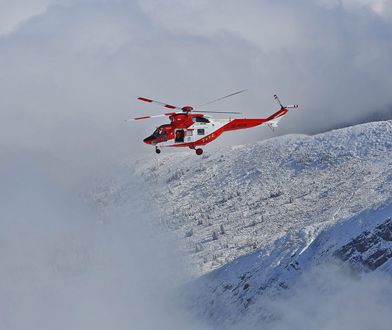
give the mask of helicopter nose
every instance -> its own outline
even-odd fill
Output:
[[[152,144],[153,139],[151,136],[146,138],[142,141],[147,144]]]

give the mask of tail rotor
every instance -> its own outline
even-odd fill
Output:
[[[275,93],[274,98],[278,103],[282,110],[283,109],[291,109],[289,108],[297,109],[298,107],[298,105],[291,105],[283,106],[278,96]]]

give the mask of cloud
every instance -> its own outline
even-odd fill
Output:
[[[79,197],[83,189],[65,186],[62,174],[51,170],[58,167],[57,161],[44,154],[14,152],[0,155],[0,178],[2,185],[0,192],[1,227],[0,242],[0,255],[2,262],[0,273],[0,305],[2,310],[1,321],[3,327],[12,330],[31,328],[36,329],[141,329],[202,329],[196,320],[188,319],[174,297],[174,292],[187,276],[172,238],[159,227],[151,214],[145,210],[152,208],[143,203],[148,203],[136,178],[125,176],[120,178],[134,188],[127,193],[133,198],[122,204],[107,202],[111,206],[106,213],[105,221],[99,221],[99,214],[88,208]]]
[[[24,22],[35,16],[39,15],[44,13],[51,2],[51,0],[34,0],[30,1],[20,0],[11,1],[0,1],[0,36],[11,33],[17,29]]]
[[[381,274],[370,274],[355,276],[347,271],[333,265],[325,265],[305,275],[301,281],[287,297],[272,302],[272,309],[279,317],[267,327],[274,330],[316,328],[323,330],[342,329],[352,330],[371,329],[388,329],[392,321],[390,313],[392,300],[391,279]]]
[[[228,328],[235,329],[299,330],[308,329],[333,330],[339,329],[356,330],[364,330],[371,329],[384,330],[389,329],[392,319],[390,312],[392,304],[391,276],[379,272],[358,274],[341,264],[331,263],[322,263],[303,273],[299,279],[290,283],[288,289],[277,294],[272,292],[261,295],[249,307],[246,312],[237,316],[236,323]]]
[[[372,10],[377,14],[383,17],[387,18],[391,18],[390,13],[390,1],[386,0],[342,0],[340,4],[348,8],[349,9],[364,9],[368,8]]]
[[[164,4],[160,0],[143,1],[142,6],[147,14],[162,27],[180,35],[194,35],[208,40],[216,47],[224,43],[233,45],[233,49],[227,49],[228,56],[222,55],[222,63],[231,55],[236,54],[239,63],[235,65],[225,63],[229,72],[235,67],[241,67],[242,72],[236,72],[236,76],[228,79],[250,85],[255,91],[248,100],[241,99],[246,112],[255,115],[255,105],[262,101],[268,109],[272,108],[269,98],[273,91],[279,92],[291,102],[299,102],[303,110],[291,120],[290,130],[318,131],[345,122],[356,122],[365,114],[387,107],[391,102],[388,92],[392,83],[385,70],[391,67],[391,50],[389,40],[391,33],[391,21],[382,19],[371,10],[358,10],[354,4],[340,5],[329,7],[321,5],[316,1],[249,1],[240,4],[234,1],[228,1],[224,3],[171,1]]]
[[[211,106],[212,110],[241,110],[247,117],[266,116],[277,108],[271,96],[277,92],[286,103],[299,103],[302,108],[283,121],[279,133],[311,133],[348,123],[358,122],[378,111],[388,108],[391,103],[390,91],[392,83],[389,73],[392,63],[390,38],[392,31],[391,21],[376,14],[371,10],[360,10],[353,5],[324,6],[318,1],[259,1],[249,0],[241,4],[235,1],[217,2],[205,1],[97,1],[32,2],[32,9],[24,5],[14,17],[30,17],[23,24],[15,23],[12,33],[0,38],[0,67],[3,77],[0,90],[2,118],[1,144],[9,146],[17,145],[51,151],[61,158],[76,157],[87,170],[94,163],[117,160],[132,150],[137,153],[150,151],[141,141],[156,126],[163,122],[158,119],[140,123],[125,124],[122,120],[134,116],[159,113],[161,109],[138,103],[135,98],[139,96],[151,97],[179,105],[196,104],[242,88],[250,88],[248,93]],[[254,129],[228,135],[215,144],[249,142],[271,135],[270,130]]]

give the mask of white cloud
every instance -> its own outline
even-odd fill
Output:
[[[389,20],[392,18],[391,13],[391,2],[388,0],[316,0],[321,4],[329,8],[339,7],[340,6],[348,10],[370,10],[384,18]]]
[[[284,297],[277,299],[270,304],[272,310],[277,316],[276,320],[267,327],[272,330],[301,329],[317,328],[322,330],[343,329],[351,330],[388,329],[392,321],[392,317],[390,313],[392,293],[390,278],[381,274],[366,274],[361,276],[352,274],[348,271],[344,271],[333,265],[325,265],[305,275],[295,288]]]
[[[247,116],[266,116],[276,108],[271,96],[278,91],[287,103],[300,103],[301,109],[285,121],[278,132],[313,132],[349,122],[354,122],[392,103],[390,93],[392,82],[389,72],[392,65],[391,24],[368,11],[346,10],[341,5],[332,10],[312,0],[288,1],[227,1],[223,3],[210,1],[151,0],[139,1],[72,0],[51,3],[37,2],[42,6],[47,5],[44,13],[19,25],[12,35],[0,39],[0,69],[4,78],[0,90],[4,126],[0,133],[2,145],[20,145],[52,151],[62,157],[72,154],[93,163],[99,163],[97,159],[117,159],[131,150],[150,150],[140,142],[161,120],[125,125],[123,119],[133,116],[156,113],[162,110],[134,102],[137,95],[152,97],[180,105],[197,104],[237,89],[250,88],[248,93],[215,105],[214,110],[241,110]],[[232,143],[253,141],[269,134],[267,130],[256,129],[226,136],[223,140]]]
[[[24,22],[33,17],[44,13],[47,9],[50,4],[53,3],[53,0],[12,0],[14,1],[0,0],[0,36],[6,34],[13,32],[16,29]]]
[[[105,200],[111,206],[106,209],[104,222],[99,221],[99,212],[87,208],[78,195],[87,192],[80,186],[69,188],[63,182],[64,174],[56,170],[63,166],[47,155],[14,150],[6,154],[0,153],[0,180],[2,184],[0,191],[1,229],[0,234],[2,266],[0,270],[0,298],[2,327],[9,330],[30,329],[138,329],[142,330],[161,329],[200,329],[195,320],[187,320],[174,298],[173,290],[184,280],[185,274],[173,239],[164,233],[147,210],[151,210],[151,204],[146,205],[147,199],[137,180],[128,175],[119,177],[121,185],[125,179],[128,187],[134,187],[127,192],[132,198],[123,204]]]
[[[357,7],[361,8],[366,7],[370,8],[375,12],[381,15],[385,14],[384,13],[385,7],[387,3],[387,0],[342,0],[342,4],[347,7],[349,8],[353,8]]]

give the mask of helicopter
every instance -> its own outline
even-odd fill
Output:
[[[181,107],[176,106],[144,97],[137,97],[138,100],[148,103],[156,104],[174,111],[158,115],[138,117],[129,119],[126,121],[136,121],[159,117],[169,117],[170,123],[159,126],[152,134],[143,140],[144,143],[154,146],[157,154],[161,154],[161,148],[168,147],[186,147],[195,150],[197,155],[202,155],[203,151],[202,147],[215,140],[224,132],[249,128],[261,125],[266,124],[272,129],[276,128],[278,123],[291,108],[297,109],[299,105],[293,105],[283,106],[278,96],[274,94],[274,98],[278,103],[281,109],[266,118],[256,118],[250,119],[244,118],[240,119],[236,118],[216,119],[207,114],[215,113],[237,115],[241,112],[232,112],[210,111],[198,110],[202,107],[222,100],[244,92],[247,90],[241,90],[208,102],[198,106],[196,114],[194,107],[188,105]]]

